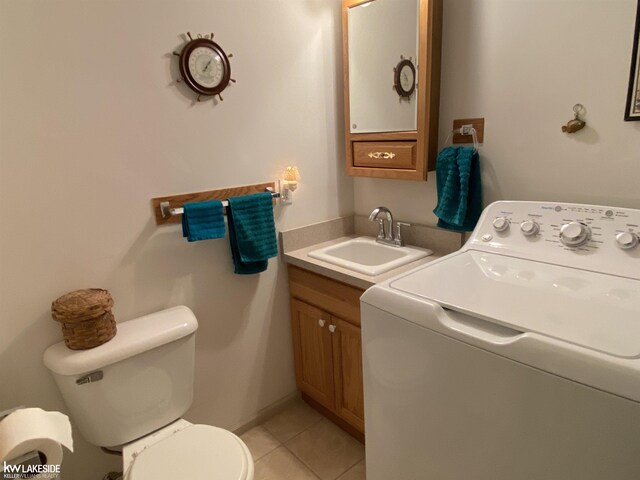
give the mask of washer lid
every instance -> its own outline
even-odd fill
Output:
[[[192,425],[152,445],[140,453],[133,461],[127,480],[164,480],[187,479],[193,480],[214,478],[221,480],[248,480],[249,464],[252,460],[240,439],[231,432],[216,427],[205,425]]]
[[[390,282],[390,288],[434,301],[443,306],[524,332],[534,332],[622,358],[635,358],[640,356],[640,281],[501,255],[471,250],[446,258]]]

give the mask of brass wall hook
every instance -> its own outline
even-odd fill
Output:
[[[573,106],[574,115],[574,119],[569,121],[566,125],[562,126],[562,132],[567,133],[574,133],[582,129],[586,126],[586,122],[580,119],[580,114],[584,112],[584,106],[581,104],[577,104]]]

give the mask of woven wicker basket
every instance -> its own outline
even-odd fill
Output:
[[[90,349],[103,344],[112,339],[116,333],[116,325],[114,317],[111,311],[113,304],[113,299],[107,290],[99,289],[85,289],[71,292],[64,295],[52,302],[52,318],[61,323],[65,343],[68,348],[75,350]]]

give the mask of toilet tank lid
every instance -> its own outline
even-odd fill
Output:
[[[185,306],[177,306],[118,324],[116,336],[107,343],[88,350],[72,350],[67,348],[63,341],[51,346],[44,352],[44,365],[53,372],[60,375],[76,375],[90,372],[104,367],[184,337],[195,332],[198,326],[197,319],[191,310]]]

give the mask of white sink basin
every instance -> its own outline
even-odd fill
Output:
[[[338,266],[371,276],[375,276],[432,254],[431,250],[414,247],[394,247],[377,243],[373,237],[359,237],[310,252],[309,256]]]

